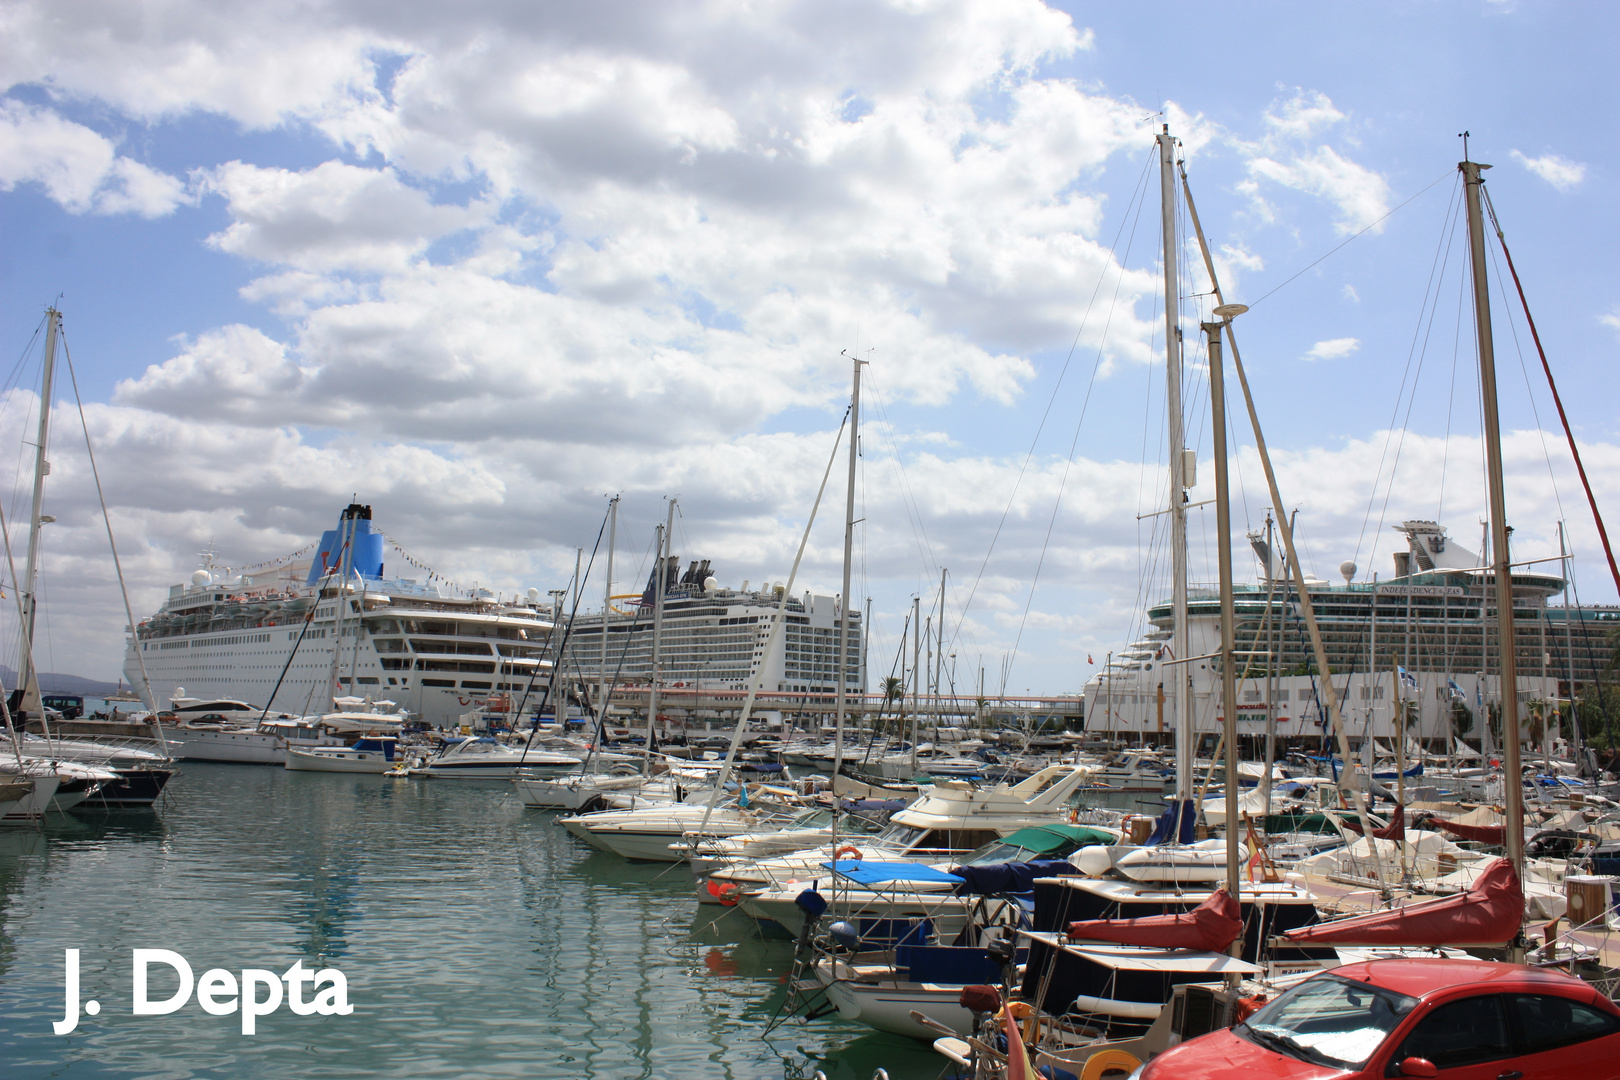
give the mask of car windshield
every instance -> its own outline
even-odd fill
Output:
[[[1362,983],[1330,975],[1314,977],[1286,992],[1254,1014],[1241,1026],[1257,1043],[1284,1054],[1320,1064],[1351,1068],[1363,1065],[1389,1033],[1416,1004],[1416,999]]]

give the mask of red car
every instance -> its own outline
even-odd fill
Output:
[[[1311,978],[1282,993],[1239,1024],[1187,1041],[1154,1058],[1136,1074],[1142,1080],[1382,1080],[1392,1077],[1437,1077],[1443,1080],[1620,1080],[1620,1008],[1586,983],[1561,973],[1498,962],[1419,958],[1382,960],[1342,966]]]

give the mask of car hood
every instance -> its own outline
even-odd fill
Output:
[[[1327,1067],[1304,1061],[1263,1047],[1223,1029],[1179,1045],[1153,1059],[1141,1080],[1325,1080],[1358,1075],[1358,1071]]]

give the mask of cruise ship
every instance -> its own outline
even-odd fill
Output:
[[[1496,607],[1492,571],[1478,555],[1458,545],[1436,522],[1412,520],[1397,526],[1408,537],[1407,551],[1395,553],[1393,578],[1354,583],[1355,565],[1343,565],[1344,584],[1306,579],[1351,741],[1394,736],[1397,700],[1417,707],[1407,726],[1408,735],[1447,746],[1453,734],[1478,741],[1483,726],[1474,720],[1498,700]],[[1086,730],[1151,741],[1166,741],[1177,728],[1172,680],[1180,669],[1190,671],[1194,728],[1204,749],[1212,748],[1222,723],[1220,669],[1213,658],[1220,645],[1220,603],[1216,587],[1189,587],[1189,664],[1172,664],[1173,609],[1167,601],[1149,609],[1150,632],[1111,660],[1084,689]],[[1279,737],[1318,736],[1327,724],[1310,643],[1291,576],[1261,537],[1249,537],[1261,569],[1257,583],[1235,586],[1239,666],[1238,727],[1241,735],[1260,735],[1274,712]],[[1514,625],[1520,703],[1529,710],[1595,683],[1612,650],[1605,635],[1620,624],[1620,608],[1550,605],[1567,587],[1562,576],[1527,569],[1513,574]]]
[[[336,696],[393,700],[432,727],[454,726],[459,717],[504,694],[517,696],[549,679],[551,665],[546,653],[553,622],[532,588],[524,600],[503,602],[486,590],[454,595],[427,581],[385,575],[383,534],[373,530],[371,507],[353,503],[342,511],[337,528],[324,532],[311,561],[217,581],[208,568],[197,570],[188,584],[173,585],[162,609],[137,625],[127,639],[124,676],[139,687],[144,669],[159,704],[184,693],[201,698],[233,699],[291,714],[328,713]]]
[[[698,689],[745,690],[756,675],[766,692],[836,693],[841,670],[846,692],[861,693],[864,683],[863,617],[858,609],[850,611],[842,664],[838,661],[841,598],[807,592],[789,597],[779,582],[750,590],[746,581],[737,589],[720,587],[707,560],[692,560],[682,572],[680,558],[671,556],[665,566],[666,589],[658,661],[658,684]],[[564,680],[593,684],[616,680],[616,685],[647,685],[653,677],[653,611],[657,572],[655,568],[642,595],[624,598],[630,606],[609,609],[605,621],[601,611],[583,613],[576,619],[565,649]],[[766,655],[767,636],[773,613],[781,609],[786,622],[776,648]]]

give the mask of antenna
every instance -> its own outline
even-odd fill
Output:
[[[1464,158],[1465,161],[1469,161],[1467,140],[1470,136],[1470,132],[1466,130],[1457,136],[1463,140]]]

